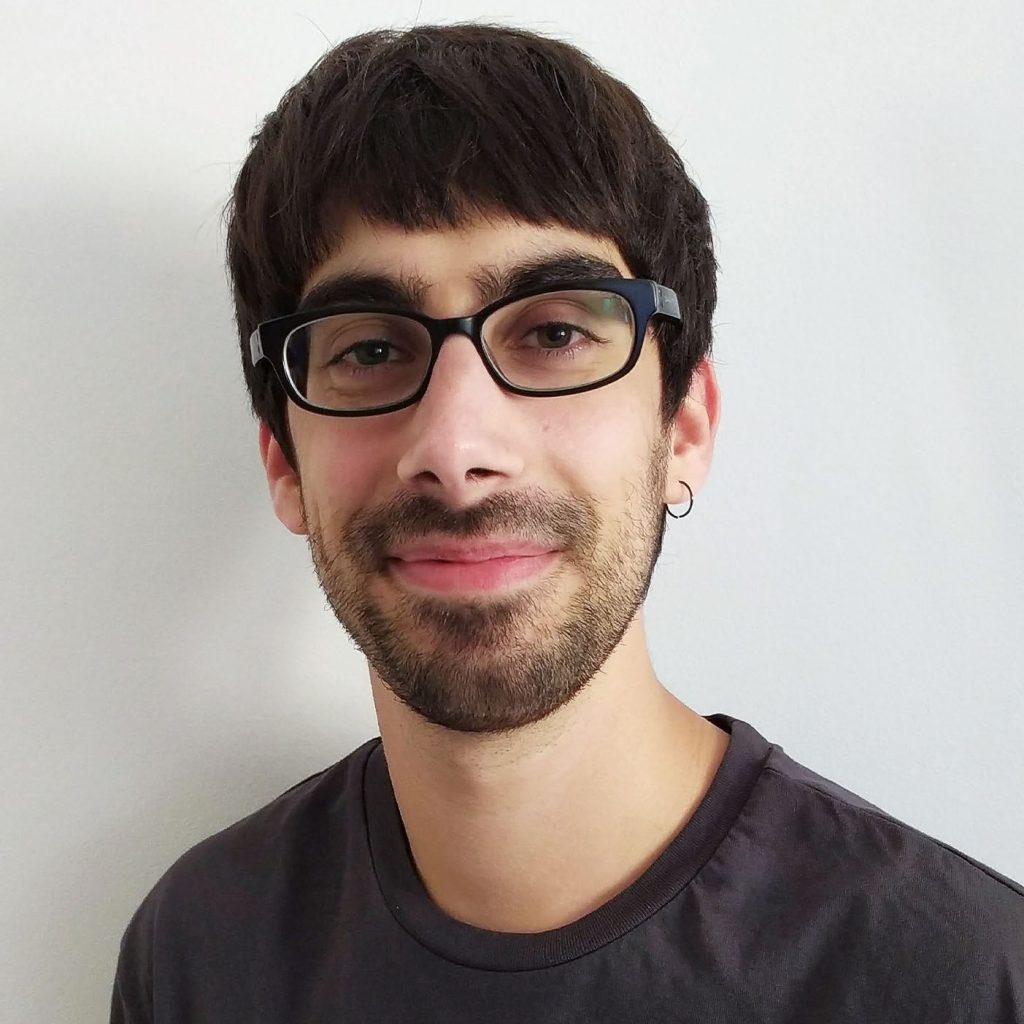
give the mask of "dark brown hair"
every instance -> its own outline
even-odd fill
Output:
[[[716,300],[715,264],[707,205],[678,156],[634,93],[572,45],[524,30],[482,23],[375,31],[350,38],[329,51],[285,95],[254,136],[228,206],[227,252],[245,375],[255,415],[269,424],[294,468],[295,459],[287,423],[285,394],[265,363],[257,373],[250,364],[247,338],[260,321],[294,311],[309,273],[326,257],[333,236],[329,209],[349,209],[408,229],[455,227],[479,213],[508,215],[530,224],[556,224],[615,241],[634,276],[654,279],[678,291],[684,326],[661,323],[657,329],[663,381],[663,412],[666,423],[686,394],[695,365],[712,350],[711,320]]]

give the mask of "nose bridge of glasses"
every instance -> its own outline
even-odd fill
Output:
[[[468,337],[477,349],[481,351],[480,338],[480,328],[482,318],[477,314],[473,315],[430,319],[427,325],[432,339],[435,355],[435,359],[442,344],[451,336],[460,335]]]
[[[435,365],[440,357],[444,343],[454,337],[465,337],[475,349],[478,357],[491,377],[495,377],[495,371],[482,340],[481,331],[484,317],[479,314],[442,318],[432,318],[427,321],[426,325],[431,337],[432,350],[423,387],[428,387],[433,377]]]

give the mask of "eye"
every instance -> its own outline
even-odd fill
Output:
[[[535,334],[540,347],[547,349],[554,349],[563,348],[572,344],[574,334],[585,334],[582,329],[566,322],[553,321],[536,327],[529,333]]]
[[[354,362],[361,366],[372,366],[384,364],[393,360],[388,357],[401,351],[390,342],[380,339],[368,339],[352,345],[331,358],[328,365],[332,365],[344,361]]]
[[[308,347],[310,365],[322,369],[331,369],[335,372],[363,372],[421,359],[430,352],[429,336],[419,324],[400,316],[352,311],[318,319],[296,334],[296,351],[300,352],[303,344]]]

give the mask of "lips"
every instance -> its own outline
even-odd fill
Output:
[[[482,538],[465,540],[440,539],[435,541],[425,540],[402,546],[389,552],[389,557],[406,562],[435,561],[472,563],[505,558],[535,557],[557,550],[557,545],[511,539],[503,540]]]
[[[558,552],[547,553],[529,556],[500,557],[474,561],[429,560],[407,561],[395,559],[389,563],[392,575],[404,584],[417,589],[438,593],[475,593],[499,590],[523,584],[541,575],[558,559]]]
[[[388,563],[393,574],[404,583],[420,589],[443,593],[494,590],[522,583],[544,572],[558,559],[560,551],[550,544],[512,539],[480,538],[461,541],[446,539],[427,539],[399,547],[391,552]]]

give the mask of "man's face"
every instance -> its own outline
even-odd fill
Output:
[[[453,335],[444,342],[425,395],[414,407],[359,419],[322,416],[288,406],[300,478],[285,469],[279,450],[264,430],[264,452],[278,516],[296,532],[306,532],[320,583],[338,618],[384,682],[399,699],[435,725],[466,732],[498,732],[536,722],[568,702],[582,689],[619,642],[643,602],[660,542],[668,470],[680,469],[672,451],[673,431],[661,427],[659,362],[655,341],[649,338],[634,369],[624,378],[588,393],[553,398],[508,394],[492,379],[468,337]],[[480,219],[459,230],[412,232],[350,218],[343,223],[338,247],[307,279],[305,291],[339,276],[358,274],[393,282],[396,289],[420,291],[420,311],[438,317],[468,314],[485,304],[498,280],[524,263],[552,258],[564,262],[567,252],[608,263],[631,276],[615,244],[559,227]]]

